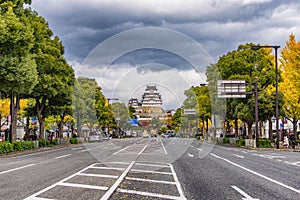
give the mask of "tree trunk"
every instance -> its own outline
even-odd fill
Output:
[[[20,107],[20,100],[19,95],[16,95],[16,103],[15,100],[14,96],[11,96],[12,111],[11,115],[12,113],[11,122],[11,132],[12,130],[11,137],[12,137],[11,140],[12,142],[16,141],[17,137],[17,136],[16,132],[17,128],[18,112]]]
[[[206,132],[207,134],[209,129],[208,124],[209,120],[207,118],[206,121]]]
[[[42,114],[44,107],[44,102],[45,104],[44,100],[45,101],[43,97],[42,102],[42,104],[39,99],[35,99],[36,101],[36,108],[38,116],[39,124],[39,138],[41,139],[45,139],[44,130],[45,132],[44,127],[44,118]]]
[[[238,124],[238,120],[236,117],[234,120],[235,136],[237,139],[238,135],[238,131],[239,129]]]
[[[252,136],[253,133],[252,130],[253,121],[249,121],[248,124],[248,136]],[[253,137],[250,137],[250,139],[253,139]]]
[[[273,144],[273,135],[272,124],[272,120],[270,119],[268,120],[269,124],[269,138]]]
[[[293,132],[296,137],[297,137],[297,124],[298,119],[294,117],[292,122],[293,124]],[[299,138],[295,138],[297,139]]]

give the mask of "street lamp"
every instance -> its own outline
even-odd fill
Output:
[[[277,56],[277,51],[279,47],[280,49],[280,46],[251,46],[251,50],[258,50],[262,48],[273,48],[275,51],[275,60],[276,76],[276,112],[275,116],[276,120],[276,138],[277,136],[276,143],[276,149],[279,149],[279,130],[278,113],[279,113],[278,108],[278,73]]]

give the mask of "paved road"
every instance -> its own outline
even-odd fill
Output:
[[[277,199],[300,199],[300,154],[296,152],[274,151],[265,151],[247,150],[239,148],[216,146],[211,150],[211,144],[198,142],[195,141],[181,158],[174,163],[175,169],[184,188],[187,199]]]
[[[156,138],[136,138],[106,141],[99,143],[92,143],[84,145],[0,159],[0,199],[250,199],[299,199],[300,193],[300,182],[299,178],[300,162],[299,153],[275,151],[253,151],[234,148],[229,148],[187,139],[169,138],[164,139]]]

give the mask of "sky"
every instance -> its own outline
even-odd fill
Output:
[[[35,10],[48,21],[50,27],[55,35],[61,39],[65,48],[65,57],[70,65],[74,68],[76,76],[85,76],[96,79],[106,97],[117,98],[122,102],[127,103],[130,98],[137,98],[141,101],[141,96],[147,84],[156,84],[159,91],[162,95],[164,109],[175,109],[181,106],[184,99],[184,90],[202,83],[206,83],[205,70],[207,66],[218,61],[219,57],[238,48],[238,45],[248,43],[278,45],[284,46],[290,34],[295,34],[297,39],[300,32],[300,1],[294,0],[145,0],[32,0],[31,8]]]

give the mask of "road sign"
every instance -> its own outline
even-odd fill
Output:
[[[218,80],[218,98],[246,98],[246,88],[245,86],[246,84],[244,80]]]
[[[184,109],[183,113],[189,115],[195,115],[196,114],[196,110],[194,109]]]

